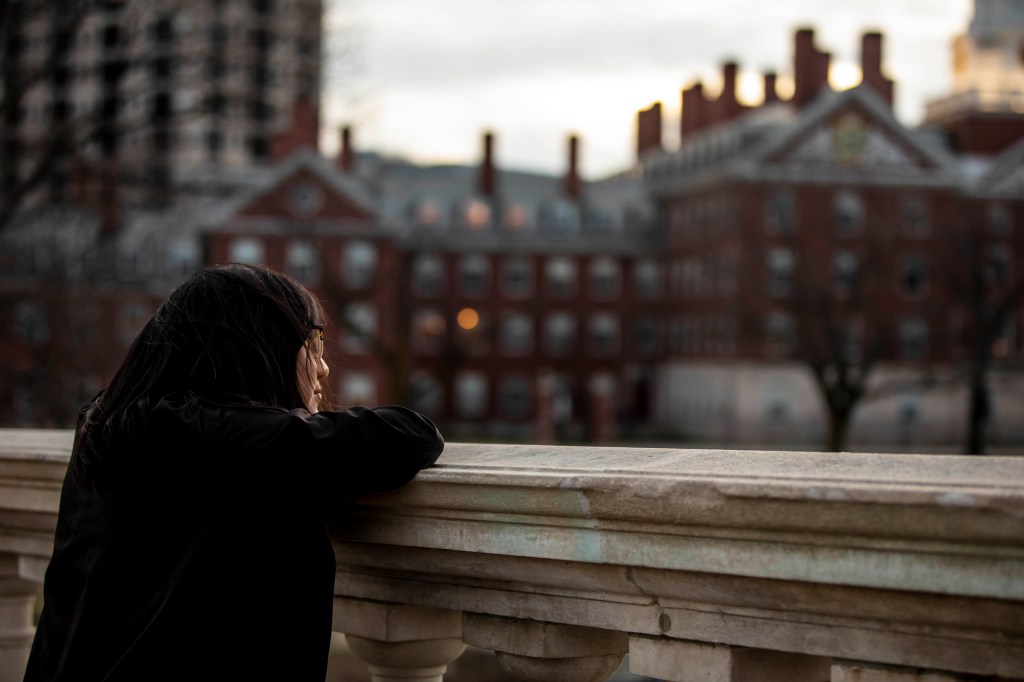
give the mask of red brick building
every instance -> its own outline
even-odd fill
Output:
[[[724,90],[710,99],[699,83],[684,90],[679,149],[664,152],[660,143],[660,104],[638,115],[638,151],[651,197],[663,219],[670,292],[676,303],[667,320],[670,358],[663,366],[658,401],[661,420],[699,438],[814,443],[826,435],[839,446],[861,396],[884,391],[879,384],[903,384],[886,407],[861,409],[853,425],[857,439],[955,441],[961,437],[966,418],[956,400],[925,389],[939,375],[952,383],[963,359],[996,342],[1002,358],[1023,357],[1019,340],[1020,306],[1006,293],[1020,288],[1022,207],[1019,164],[1024,142],[987,159],[955,153],[935,131],[906,129],[891,114],[893,83],[881,73],[881,36],[867,33],[862,41],[862,86],[840,93],[831,92],[826,79],[828,55],[816,49],[810,30],[796,33],[792,99],[782,102],[774,90],[775,74],[765,75],[766,100],[760,107],[742,107],[735,97],[736,64],[723,66]],[[1024,402],[1005,394],[997,404],[996,422],[1006,438],[1021,438]],[[833,433],[826,433],[821,401],[831,408]],[[997,322],[1002,328],[984,340],[977,330]],[[1024,116],[1016,116],[1016,139],[1024,139]]]

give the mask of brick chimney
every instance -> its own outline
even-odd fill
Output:
[[[497,190],[497,178],[493,152],[494,152],[494,135],[490,132],[485,132],[483,138],[483,157],[479,175],[479,191],[483,196],[491,198],[495,197]]]
[[[734,118],[740,113],[742,108],[736,96],[738,66],[736,62],[731,61],[722,64],[722,76],[723,86],[714,108],[715,112],[715,118],[712,124],[724,123]]]
[[[299,95],[293,104],[292,123],[291,129],[273,136],[270,141],[269,158],[270,162],[276,162],[290,155],[301,148],[307,148],[318,152],[319,123],[319,112],[315,105],[305,96]]]
[[[773,72],[765,72],[763,75],[764,90],[763,105],[768,105],[781,101],[777,91],[777,75]]]
[[[656,102],[646,109],[638,111],[637,118],[637,128],[636,147],[637,158],[639,162],[647,153],[662,151],[662,121],[661,102]]]
[[[339,152],[336,161],[338,167],[344,172],[349,173],[355,171],[356,161],[355,151],[352,142],[352,133],[350,125],[345,125],[340,128],[340,143]]]
[[[680,139],[683,140],[708,126],[711,119],[709,102],[703,92],[703,84],[699,81],[682,92],[682,109]]]
[[[885,77],[882,72],[882,59],[883,37],[880,32],[869,32],[862,35],[861,55],[862,84],[866,85],[871,88],[887,102],[891,108],[893,103],[894,91],[894,84],[892,80]]]
[[[795,38],[794,65],[794,80],[795,89],[792,101],[797,107],[801,107],[813,100],[818,94],[822,88],[828,87],[828,73],[831,54],[819,51],[814,44],[814,33],[812,29],[806,28],[797,31]]]
[[[566,196],[572,200],[576,200],[580,199],[582,192],[582,184],[578,168],[579,138],[577,135],[570,135],[568,142],[568,165],[566,175],[564,179],[564,191]]]

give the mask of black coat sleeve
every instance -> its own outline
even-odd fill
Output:
[[[189,451],[181,454],[219,485],[242,486],[302,497],[319,504],[400,487],[439,458],[445,443],[432,421],[404,407],[390,406],[373,409],[354,407],[344,411],[310,414],[301,409],[288,411],[218,405],[201,401],[164,399],[153,408],[152,422],[157,431],[180,429],[183,435],[180,447]]]

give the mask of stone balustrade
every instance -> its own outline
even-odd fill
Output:
[[[525,680],[570,682],[606,680],[628,653],[632,673],[678,682],[946,682],[977,679],[1024,680],[1024,458],[809,453],[450,444],[439,464],[399,491],[360,499],[340,510],[332,528],[338,560],[334,629],[346,634],[351,650],[370,665],[375,682],[441,680],[446,666],[469,645],[494,650],[502,666]],[[70,439],[67,432],[0,431],[0,572],[0,680],[14,679],[31,633],[31,583],[40,579],[48,552]]]

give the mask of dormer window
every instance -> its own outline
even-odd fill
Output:
[[[466,204],[464,218],[466,226],[475,230],[480,230],[489,226],[491,218],[491,213],[489,205],[480,199],[473,199]]]
[[[505,216],[504,225],[510,230],[517,231],[527,228],[529,221],[528,213],[525,206],[519,203],[512,203],[507,208],[505,212]]]
[[[419,204],[416,214],[416,220],[420,225],[429,226],[434,226],[439,223],[441,211],[438,205],[435,201],[427,199]]]

